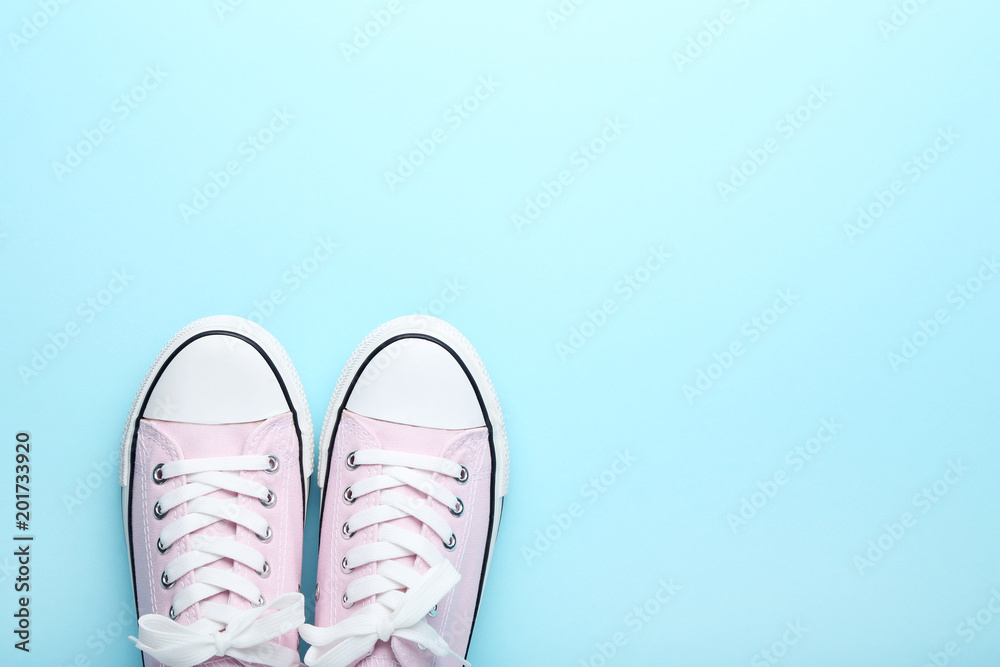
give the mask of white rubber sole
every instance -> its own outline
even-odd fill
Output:
[[[133,437],[140,412],[151,389],[162,368],[177,350],[193,338],[203,333],[216,331],[233,333],[250,340],[262,349],[270,359],[284,383],[295,412],[302,439],[302,465],[306,505],[308,501],[309,481],[313,466],[314,432],[309,408],[300,379],[286,352],[276,338],[259,325],[238,316],[221,315],[200,319],[191,323],[175,334],[159,354],[147,374],[135,398],[123,433],[120,454],[120,484],[123,488],[122,495],[123,524],[128,552],[131,560],[131,550],[128,521],[128,489],[132,476],[131,466]]]
[[[367,360],[388,341],[410,335],[428,336],[444,343],[461,359],[477,386],[491,426],[496,468],[494,503],[495,512],[486,567],[483,574],[483,587],[490,566],[499,528],[504,497],[509,488],[509,449],[502,413],[495,390],[483,363],[471,343],[452,325],[432,316],[412,315],[398,318],[385,323],[370,333],[353,352],[339,378],[326,413],[319,443],[320,451],[317,479],[320,488],[325,487],[330,445],[337,422],[349,390]],[[325,501],[325,490],[321,502]]]

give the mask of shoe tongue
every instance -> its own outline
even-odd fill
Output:
[[[383,450],[433,456],[441,456],[453,441],[468,432],[464,430],[452,430],[429,428],[378,420],[353,413],[348,413],[377,439]],[[412,531],[421,532],[433,543],[439,538],[416,519],[407,517],[386,523]],[[402,486],[391,490],[408,497],[429,502],[432,508],[440,506],[436,501],[408,486]],[[409,566],[413,565],[414,557],[396,559],[401,563]],[[417,571],[423,573],[428,567],[419,559],[416,566]]]
[[[450,443],[458,437],[478,429],[457,430],[438,429],[384,421],[363,416],[344,410],[357,421],[380,442],[384,450],[420,454],[430,456],[440,456]]]
[[[242,455],[249,437],[263,421],[234,424],[196,424],[154,420],[150,420],[158,430],[166,435],[180,448],[185,459],[215,458]]]
[[[378,641],[372,653],[366,658],[361,660],[355,667],[401,667],[401,663],[399,663],[395,654],[390,646],[387,642]]]
[[[486,427],[456,430],[428,428],[379,420],[344,411],[358,422],[377,439],[383,450],[416,454],[428,456],[441,457],[456,440]],[[389,523],[414,531],[422,531],[433,542],[440,538],[428,529],[424,528],[421,522],[414,518],[406,517]],[[442,506],[436,501],[408,486],[402,486],[391,490],[415,499],[427,500],[435,510],[443,510]],[[428,568],[419,560],[417,570],[422,573]],[[406,559],[399,559],[399,562],[408,563],[413,561],[413,557]]]
[[[461,430],[437,429],[383,421],[344,411],[358,422],[377,439],[383,450],[403,452],[431,456],[441,456],[454,441],[483,427]],[[357,667],[393,667],[401,664],[401,656],[397,656],[389,644],[379,641],[370,657],[358,663]],[[424,535],[434,546],[443,549],[438,536],[416,519],[407,517],[386,523]],[[408,486],[392,489],[397,493],[416,499],[426,500],[432,508],[440,512],[444,511],[442,506],[436,501]],[[400,564],[409,567],[422,574],[429,568],[423,560],[411,556],[395,560]],[[395,638],[392,645],[396,646],[399,639]]]
[[[264,421],[246,423],[214,425],[206,424],[196,424],[151,420],[159,430],[170,438],[181,450],[184,460],[239,456],[244,455],[248,439]],[[212,538],[235,538],[235,524],[225,521],[220,521],[189,535],[192,547],[196,548],[199,539]],[[238,608],[249,608],[250,603],[235,595],[230,599],[230,593],[223,592],[204,600],[224,604],[231,604]],[[205,498],[224,500],[232,500],[236,494],[221,490],[206,494]],[[233,561],[229,559],[222,559],[208,566],[225,570],[233,570]]]

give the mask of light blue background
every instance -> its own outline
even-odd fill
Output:
[[[17,0],[2,9],[0,253],[2,494],[0,536],[12,534],[14,433],[28,429],[33,438],[33,651],[27,658],[3,640],[0,664],[38,666],[139,664],[124,635],[105,645],[99,632],[118,634],[117,617],[132,604],[115,472],[104,478],[135,391],[160,347],[186,322],[210,314],[258,315],[275,289],[284,298],[262,322],[286,346],[304,382],[317,429],[343,362],[364,333],[394,316],[428,308],[457,325],[480,349],[507,412],[513,465],[510,494],[470,658],[474,665],[602,665],[598,644],[625,639],[607,665],[764,665],[760,652],[783,640],[787,622],[807,629],[780,665],[922,666],[954,640],[959,667],[999,664],[1000,618],[970,636],[959,627],[1000,589],[998,337],[1000,280],[989,281],[961,310],[948,295],[1000,250],[999,5],[990,1],[906,3],[917,10],[899,30],[885,34],[891,0],[710,2],[588,1],[553,26],[558,0],[473,3],[399,0],[402,11],[349,63],[341,48],[386,2],[245,2],[220,17],[211,1],[156,3],[70,2],[24,43],[10,43],[40,5]],[[269,121],[276,107],[295,118],[203,211],[185,222],[179,209]],[[383,175],[438,127],[447,139],[392,193]],[[511,218],[565,169],[574,179],[536,221],[519,232]],[[780,148],[725,202],[716,184],[772,137]],[[897,178],[906,188],[880,220],[851,243],[845,228]],[[79,167],[59,179],[52,165],[107,117],[113,129]],[[854,560],[906,511],[917,522],[863,575]],[[887,357],[941,308],[949,319],[908,363],[895,370]],[[734,341],[745,351],[703,395],[688,401],[683,390]],[[779,471],[789,479],[743,527],[733,531],[726,517]],[[844,427],[797,473],[785,455],[814,435],[825,417]],[[630,299],[615,286],[644,263],[650,245],[673,255]],[[573,156],[616,117],[627,127],[583,173]],[[742,328],[768,308],[782,288],[798,299],[756,342]],[[727,8],[733,18],[693,62],[679,69],[674,58]],[[904,167],[949,128],[959,137],[915,183]],[[481,76],[500,84],[458,128],[446,121],[447,110],[474,92]],[[911,500],[945,474],[953,460],[968,469],[925,514]],[[813,85],[832,94],[789,139],[776,124],[808,101]],[[142,82],[148,66],[167,75],[124,120],[114,102]],[[288,275],[317,248],[317,238],[330,238],[339,248],[298,286]],[[663,578],[681,591],[637,628],[628,615],[656,594]],[[0,556],[0,630],[10,626],[14,605],[10,556]],[[625,451],[639,460],[596,498],[587,485]],[[535,558],[527,549],[575,502],[583,513]],[[20,374],[69,323],[80,329],[34,377]],[[101,296],[116,270],[133,277],[99,314],[79,305]],[[581,326],[593,335],[572,355],[556,351]],[[616,309],[600,328],[581,325],[608,298]],[[450,281],[461,289],[453,303],[436,302]],[[303,590],[313,590],[315,555],[308,558]],[[316,550],[315,493],[307,549]]]

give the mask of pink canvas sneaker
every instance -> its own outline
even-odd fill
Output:
[[[451,326],[435,318],[415,316],[394,320],[373,331],[355,351],[339,381],[327,413],[320,444],[319,478],[323,492],[315,626],[304,625],[300,633],[311,645],[304,662],[311,667],[453,667],[465,661],[494,546],[509,475],[508,447],[499,404],[485,368],[469,342]]]
[[[312,427],[308,407],[297,374],[281,345],[261,327],[239,317],[219,316],[196,321],[177,334],[161,352],[138,392],[123,436],[121,462],[124,521],[139,623],[138,638],[131,638],[143,652],[144,667],[210,665],[217,667],[299,665],[297,628],[304,622],[304,601],[300,588],[304,511],[312,462]]]

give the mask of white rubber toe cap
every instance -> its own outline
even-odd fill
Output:
[[[212,333],[195,339],[186,345],[163,367],[162,372],[152,389],[142,417],[167,421],[206,424],[242,423],[260,421],[289,411],[289,407],[279,382],[264,356],[253,346],[241,338],[226,334]]]
[[[446,429],[467,429],[485,426],[485,418],[474,388],[466,373],[454,356],[442,345],[427,339],[410,337],[391,343],[372,358],[359,378],[346,404],[346,408],[352,412],[374,419],[423,427]]]

